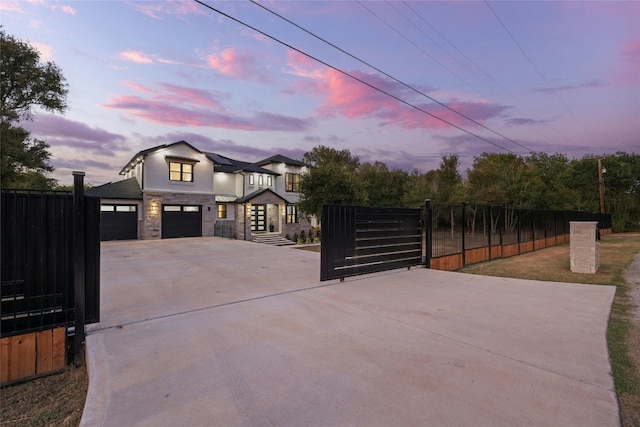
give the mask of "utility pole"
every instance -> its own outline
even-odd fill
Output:
[[[606,173],[606,170],[603,170],[602,163],[602,158],[597,158],[598,164],[598,168],[599,186],[600,208],[600,213],[604,214],[605,212],[604,199],[604,179],[603,174]]]

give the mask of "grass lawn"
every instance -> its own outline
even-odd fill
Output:
[[[77,369],[71,366],[62,372],[45,377],[0,389],[0,425],[16,427],[56,426],[70,427],[79,425],[84,407],[88,385],[88,379],[85,367]]]
[[[625,281],[625,274],[636,254],[640,252],[640,234],[636,233],[605,235],[600,242],[600,268],[596,274],[580,274],[570,272],[570,245],[566,244],[509,258],[494,260],[465,267],[461,272],[482,275],[528,279],[616,286],[616,295],[613,303],[607,335],[608,346],[612,367],[616,392],[618,396],[622,426],[627,427],[640,426],[640,315],[633,316],[636,308],[633,303],[633,294],[638,295],[640,289]]]

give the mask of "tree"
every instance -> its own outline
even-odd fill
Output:
[[[1,169],[0,182],[3,187],[38,188],[50,188],[56,182],[44,175],[54,170],[49,163],[50,155],[47,144],[43,141],[29,138],[30,133],[17,124],[22,120],[33,120],[33,107],[38,107],[48,111],[63,113],[68,108],[66,99],[68,92],[66,81],[60,69],[52,62],[40,63],[40,53],[28,43],[11,36],[0,30],[0,116]]]
[[[454,233],[455,223],[455,217],[456,205],[462,202],[464,198],[464,190],[462,178],[458,171],[459,163],[459,156],[454,155],[443,156],[441,160],[440,166],[435,175],[435,193],[432,201],[437,204],[445,205],[449,205],[449,223],[452,235]]]
[[[318,167],[330,163],[341,164],[345,170],[355,173],[360,165],[359,158],[351,155],[350,151],[348,149],[338,150],[327,146],[319,145],[303,155],[303,160],[312,167]]]
[[[46,178],[46,174],[54,170],[49,164],[50,154],[48,150],[49,146],[43,141],[35,139],[29,140],[29,132],[22,128],[12,126],[3,121],[0,125],[0,138],[2,147],[0,158],[0,181],[3,188],[44,189],[52,188],[57,184],[54,179]]]
[[[570,162],[566,156],[561,154],[550,154],[539,152],[541,153],[532,153],[525,159],[525,163],[532,168],[532,173],[535,177],[532,194],[531,206],[538,209],[552,209],[561,210],[566,208],[567,202],[573,198],[571,189],[565,185],[565,177]]]
[[[356,174],[360,164],[358,158],[351,156],[349,150],[338,150],[324,146],[319,146],[304,154],[303,158],[311,166],[309,172],[300,177],[300,198],[297,204],[302,212],[315,215],[321,219],[322,204],[363,204],[366,195],[358,183]]]
[[[377,161],[374,163],[364,163],[358,168],[357,175],[358,182],[366,196],[365,204],[369,206],[386,207],[397,207],[402,206],[402,201],[405,182],[407,179],[407,173],[398,169],[391,170],[382,162]]]
[[[419,170],[414,169],[407,177],[404,188],[403,195],[403,204],[405,207],[416,208],[421,208],[425,206],[425,199],[433,199],[435,191],[435,179],[436,171],[432,170],[422,174]]]

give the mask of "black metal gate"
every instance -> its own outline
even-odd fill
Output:
[[[99,322],[100,222],[100,198],[84,197],[82,217],[82,234],[77,234],[77,216],[74,210],[74,194],[63,192],[15,190],[2,190],[1,205],[2,212],[1,261],[1,291],[2,303],[0,336],[4,337],[44,330],[60,326],[71,326],[76,319],[75,278],[77,272],[75,246],[79,235],[83,236],[83,244],[84,305],[84,322],[89,323]]]
[[[337,205],[324,205],[322,217],[321,274],[322,281],[418,265],[423,262],[422,237],[422,209],[396,208],[380,208]]]

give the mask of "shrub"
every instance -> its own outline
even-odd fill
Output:
[[[294,233],[292,240],[292,241],[297,242],[298,242],[299,238],[298,234],[296,233]]]
[[[301,230],[300,233],[299,238],[303,240],[306,239],[306,235],[304,230]]]

